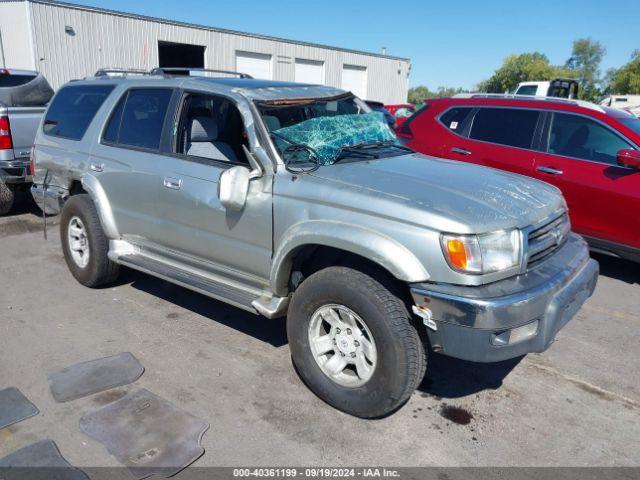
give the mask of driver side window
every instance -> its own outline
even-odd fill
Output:
[[[588,118],[577,115],[553,112],[551,119],[549,131],[547,153],[613,165],[617,165],[617,152],[622,149],[633,148],[626,141],[602,125]]]
[[[184,97],[176,141],[176,153],[189,157],[200,159],[236,164],[246,164],[248,163],[242,146],[249,147],[248,139],[241,114],[235,104],[226,98],[212,95],[196,94],[189,94]]]

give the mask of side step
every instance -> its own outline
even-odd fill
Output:
[[[120,264],[163,279],[172,283],[176,284],[238,307],[255,314],[260,312],[251,304],[262,296],[262,292],[257,290],[248,290],[240,288],[200,275],[192,273],[174,266],[140,254],[119,255],[115,261]]]

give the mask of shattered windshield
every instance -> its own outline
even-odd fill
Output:
[[[288,147],[302,145],[314,151],[321,165],[329,165],[344,159],[355,160],[405,154],[408,149],[399,144],[395,135],[381,112],[371,112],[365,104],[354,97],[347,97],[339,99],[291,102],[295,104],[280,105],[266,104],[259,105],[260,112],[276,146],[282,155]]]

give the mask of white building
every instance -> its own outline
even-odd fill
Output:
[[[0,67],[37,70],[42,72],[55,89],[72,79],[90,76],[103,67],[149,69],[153,67],[199,67],[245,72],[257,78],[324,84],[350,90],[363,99],[392,103],[406,102],[410,59],[221,29],[48,0],[0,0]]]

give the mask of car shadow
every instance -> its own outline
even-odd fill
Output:
[[[277,348],[287,344],[286,325],[286,318],[268,319],[258,316],[195,292],[154,277],[128,269],[123,269],[117,284],[129,284],[136,289],[152,295],[216,322],[229,327],[241,333],[248,335]]]
[[[600,275],[619,280],[629,284],[640,284],[640,265],[634,262],[592,252],[591,257],[598,261],[600,268]]]
[[[523,356],[501,362],[489,363],[478,363],[457,359],[430,351],[426,375],[418,389],[422,394],[440,398],[460,398],[486,390],[494,390],[501,387],[504,379],[522,360]]]
[[[10,211],[6,214],[1,216],[4,218],[23,215],[27,214],[31,214],[38,217],[42,217],[42,212],[35,202],[30,192],[26,191],[17,191],[15,194],[14,203]]]

